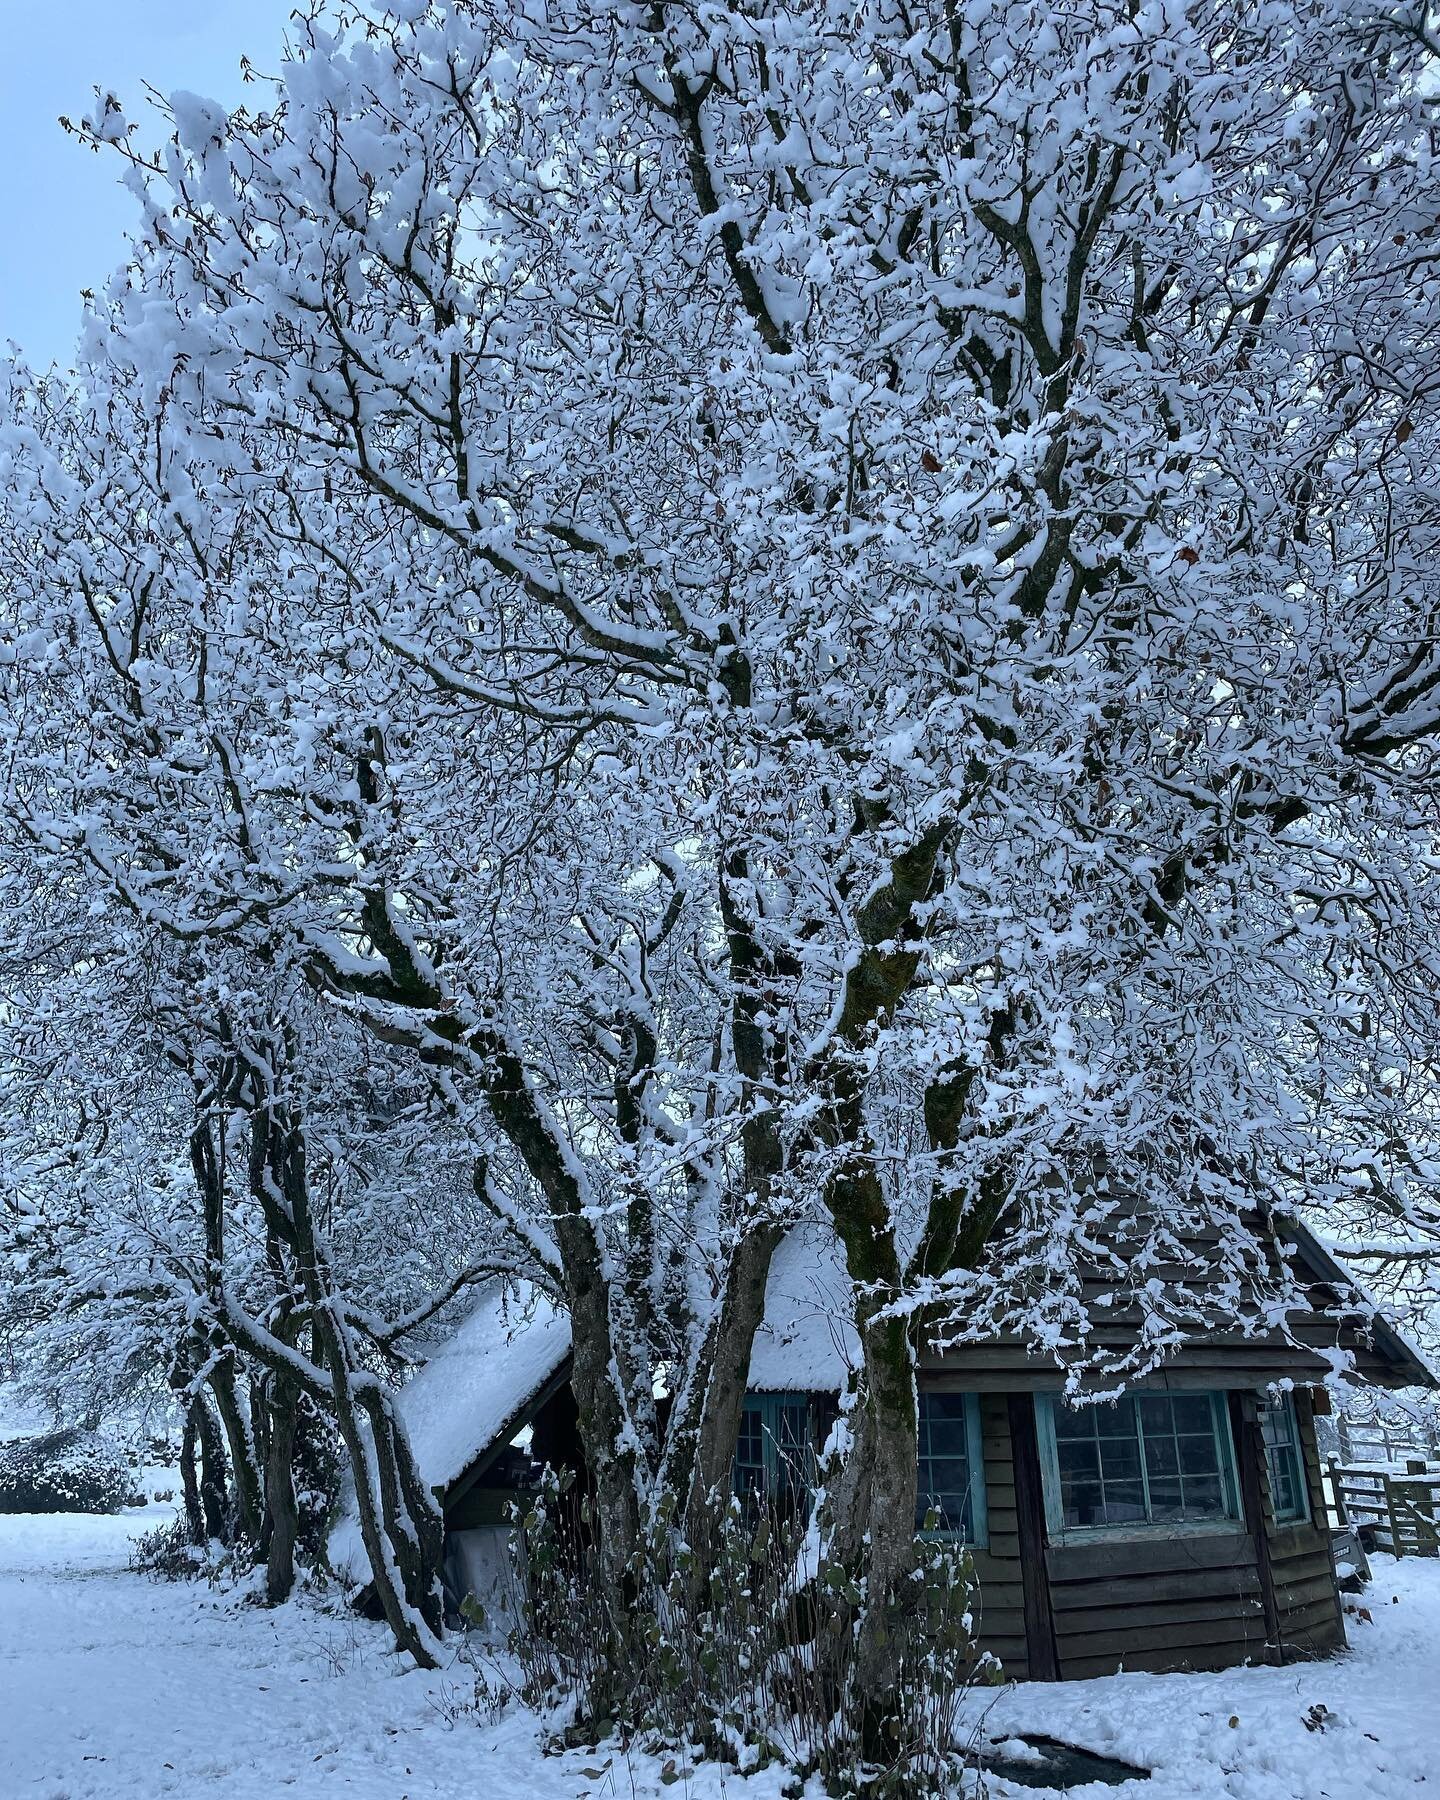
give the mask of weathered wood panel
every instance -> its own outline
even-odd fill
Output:
[[[1114,1573],[1101,1578],[1063,1584],[1054,1578],[1052,1553],[1052,1604],[1058,1628],[1068,1615],[1099,1605],[1118,1606],[1144,1606],[1199,1599],[1237,1610],[1240,1600],[1258,1599],[1262,1590],[1254,1562],[1230,1567],[1201,1567],[1163,1575],[1135,1574],[1118,1561]]]
[[[1171,1597],[1120,1605],[1100,1603],[1103,1588],[1097,1583],[1096,1605],[1088,1607],[1071,1605],[1058,1615],[1069,1632],[1079,1633],[1109,1629],[1122,1625],[1133,1629],[1210,1620],[1230,1620],[1238,1610],[1245,1616],[1264,1622],[1259,1592],[1241,1594],[1238,1601],[1232,1593],[1176,1599]]]
[[[1265,1612],[1253,1538],[1239,1529],[1151,1538],[1139,1535],[1051,1547],[1047,1556],[1054,1621],[1062,1676],[1078,1678],[1124,1667],[1152,1671],[1193,1667],[1221,1667],[1266,1654]]]
[[[1071,1676],[1075,1662],[1107,1657],[1133,1668],[1132,1655],[1162,1656],[1173,1652],[1173,1666],[1182,1666],[1186,1653],[1196,1646],[1213,1647],[1223,1643],[1234,1646],[1233,1662],[1242,1660],[1247,1655],[1257,1657],[1265,1650],[1266,1638],[1262,1619],[1246,1617],[1187,1621],[1168,1620],[1145,1628],[1131,1624],[1090,1631],[1074,1641],[1062,1637],[1060,1649],[1065,1675]]]
[[[1276,1341],[1242,1340],[1208,1343],[1197,1340],[1177,1351],[1159,1378],[1138,1385],[1180,1390],[1254,1388],[1285,1377],[1301,1384],[1322,1380],[1330,1364],[1308,1350]],[[920,1370],[926,1385],[941,1391],[969,1391],[985,1394],[1059,1392],[1064,1384],[1063,1373],[1050,1361],[1031,1355],[1023,1342],[1002,1340],[983,1345],[958,1348],[939,1358],[921,1358]]]
[[[1233,1531],[1200,1531],[1113,1538],[1051,1547],[1049,1554],[1052,1584],[1096,1578],[1131,1577],[1172,1572],[1183,1574],[1196,1569],[1254,1567],[1253,1551],[1247,1534],[1238,1528]]]
[[[1295,1524],[1276,1524],[1267,1489],[1267,1526],[1278,1614],[1278,1631],[1282,1655],[1287,1658],[1319,1656],[1345,1645],[1342,1604],[1336,1576],[1331,1535],[1326,1517],[1319,1455],[1310,1396],[1301,1390],[1293,1396],[1311,1520]]]
[[[1245,1661],[1249,1648],[1243,1641],[1227,1639],[1211,1645],[1172,1646],[1162,1649],[1132,1648],[1119,1654],[1112,1652],[1071,1657],[1066,1661],[1064,1675],[1066,1679],[1085,1679],[1124,1671],[1134,1673],[1166,1673],[1184,1670],[1207,1671],[1233,1667]]]

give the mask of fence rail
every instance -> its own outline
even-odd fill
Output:
[[[1409,1458],[1403,1473],[1389,1468],[1329,1462],[1328,1473],[1337,1525],[1366,1531],[1373,1539],[1373,1547],[1400,1556],[1440,1557],[1440,1469],[1427,1469],[1424,1460]]]
[[[1339,1443],[1341,1463],[1347,1465],[1360,1462],[1399,1462],[1417,1458],[1440,1459],[1440,1435],[1432,1426],[1409,1420],[1391,1422],[1378,1419],[1351,1420],[1342,1413],[1333,1422]]]

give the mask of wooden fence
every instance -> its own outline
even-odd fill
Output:
[[[1433,1425],[1412,1420],[1354,1419],[1342,1413],[1335,1418],[1334,1428],[1338,1437],[1341,1463],[1345,1465],[1376,1462],[1392,1463],[1419,1458],[1440,1460],[1440,1434]]]
[[[1328,1475],[1337,1525],[1365,1531],[1374,1548],[1402,1556],[1440,1557],[1440,1469],[1427,1469],[1424,1460],[1409,1458],[1404,1470],[1329,1462]]]

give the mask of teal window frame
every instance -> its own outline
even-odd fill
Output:
[[[1293,1396],[1288,1392],[1278,1396],[1262,1395],[1259,1402],[1259,1414],[1272,1516],[1277,1525],[1304,1524],[1311,1516],[1305,1461]],[[1282,1500],[1287,1491],[1290,1497]]]
[[[1134,1420],[1133,1434],[1115,1433],[1112,1441],[1122,1448],[1133,1442],[1138,1453],[1135,1469],[1112,1477],[1106,1473],[1097,1425],[1097,1458],[1103,1507],[1106,1484],[1138,1491],[1140,1517],[1081,1522],[1066,1519],[1057,1421],[1064,1403],[1055,1395],[1035,1397],[1048,1532],[1053,1539],[1067,1541],[1126,1536],[1183,1535],[1233,1531],[1243,1526],[1237,1462],[1226,1393],[1214,1390],[1140,1389],[1108,1404]],[[1142,1402],[1163,1400],[1207,1403],[1209,1435],[1214,1448],[1223,1510],[1190,1518],[1157,1516],[1151,1489],[1179,1481],[1182,1501],[1186,1477],[1197,1482],[1209,1479],[1208,1472],[1192,1473],[1159,1467],[1159,1451],[1168,1441],[1175,1444],[1178,1462],[1184,1459],[1178,1439],[1202,1436],[1197,1432],[1177,1433],[1173,1420],[1169,1431],[1156,1427],[1147,1431]],[[1104,1414],[1106,1405],[1072,1409],[1074,1418]]]
[[[747,1392],[742,1407],[739,1436],[732,1465],[732,1491],[748,1506],[756,1495],[766,1502],[796,1492],[808,1495],[814,1487],[815,1460],[809,1396],[801,1392]],[[759,1472],[759,1482],[750,1479],[751,1472]]]
[[[921,1389],[918,1396],[918,1453],[916,1530],[922,1536],[962,1542],[979,1549],[988,1545],[988,1525],[979,1401],[977,1394],[938,1389]],[[932,1481],[927,1490],[927,1468],[940,1464],[952,1473],[954,1464],[963,1462],[965,1479],[962,1520],[958,1529],[951,1523],[929,1532],[923,1528],[933,1500],[945,1492],[955,1491],[949,1482]],[[957,1438],[965,1447],[958,1455],[954,1448]]]

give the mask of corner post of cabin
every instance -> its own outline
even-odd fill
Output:
[[[1264,1450],[1257,1396],[1250,1391],[1232,1390],[1228,1396],[1231,1428],[1237,1456],[1241,1502],[1245,1523],[1253,1541],[1269,1659],[1283,1666],[1286,1659],[1265,1511]]]
[[[1034,1398],[1031,1393],[1016,1393],[1007,1397],[1013,1460],[1028,1670],[1030,1680],[1057,1680],[1061,1676],[1049,1580],[1048,1541]]]

